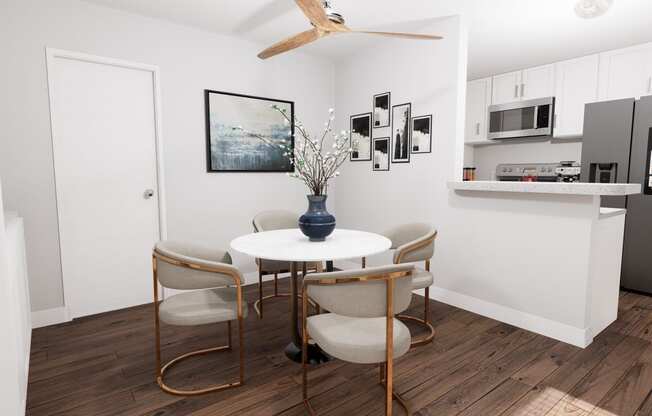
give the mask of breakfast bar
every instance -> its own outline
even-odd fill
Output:
[[[581,347],[587,347],[597,335],[616,319],[626,209],[600,208],[601,196],[622,196],[640,193],[640,184],[562,183],[540,183],[485,181],[449,181],[449,205],[456,213],[450,226],[456,228],[458,241],[467,241],[463,255],[468,261],[459,261],[448,267],[439,279],[434,296],[439,300]]]

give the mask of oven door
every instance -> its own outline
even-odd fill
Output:
[[[554,97],[550,97],[540,99],[516,102],[507,104],[493,105],[489,107],[489,124],[488,139],[492,140],[542,136],[551,136],[553,127],[552,122],[554,111]]]

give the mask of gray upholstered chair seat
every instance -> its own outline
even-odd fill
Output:
[[[339,359],[354,363],[366,364],[384,362],[386,358],[386,317],[366,318],[348,317],[331,313],[310,316],[307,320],[307,325],[310,336],[321,348],[329,354]],[[394,359],[403,355],[410,349],[411,337],[408,327],[397,319],[393,320],[394,328],[393,332],[394,340]]]
[[[424,289],[433,285],[434,281],[434,275],[429,271],[416,269],[414,273],[412,279],[412,290]]]
[[[159,309],[160,319],[167,324],[183,326],[200,325],[234,320],[238,320],[237,313],[237,290],[233,287],[222,287],[224,288],[209,289],[186,292],[171,296],[163,301],[160,305]],[[243,306],[243,318],[247,316],[247,308]]]

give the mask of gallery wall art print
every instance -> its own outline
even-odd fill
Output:
[[[432,146],[432,115],[427,115],[425,116],[420,116],[412,118],[412,153],[430,153]]]
[[[371,161],[372,131],[372,113],[364,113],[362,114],[354,115],[350,117],[350,144],[352,151],[350,157],[350,161]]]
[[[410,159],[411,139],[410,129],[411,117],[411,103],[407,103],[403,104],[395,105],[392,108],[392,137],[391,160],[392,163],[409,163]]]
[[[289,155],[293,155],[294,141],[294,102],[211,90],[205,90],[207,172],[293,172],[294,168]],[[273,104],[285,111],[287,118],[272,108]],[[280,145],[290,145],[293,151],[288,152]],[[266,140],[253,136],[252,133],[262,136]]]
[[[390,171],[390,159],[389,155],[390,147],[390,137],[382,137],[380,138],[374,138],[373,141],[374,146],[373,167],[373,171]]]
[[[373,100],[373,128],[390,127],[390,115],[391,97],[391,93],[387,92],[382,94],[374,95]]]

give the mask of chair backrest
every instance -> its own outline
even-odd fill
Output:
[[[412,293],[412,273],[414,269],[414,265],[391,265],[385,266],[336,272],[308,274],[304,279],[304,286],[308,296],[328,311],[344,316],[366,318],[387,316],[387,280],[392,279],[394,283],[392,306],[393,313],[397,314],[407,309],[410,304]]]
[[[162,241],[156,244],[153,253],[158,280],[163,287],[181,290],[194,290],[236,285],[236,278],[243,284],[244,280],[239,270],[231,264],[232,260],[230,254],[224,251],[211,249],[197,245],[172,241]]]
[[[265,211],[258,214],[253,218],[253,227],[256,232],[270,231],[273,230],[297,228],[299,215],[291,211],[279,210],[271,210],[269,211]]]
[[[383,234],[392,241],[392,249],[396,250],[394,254],[394,263],[402,263],[424,261],[431,259],[434,254],[434,240],[437,234],[436,230],[431,224],[425,223],[408,223],[396,227]]]

